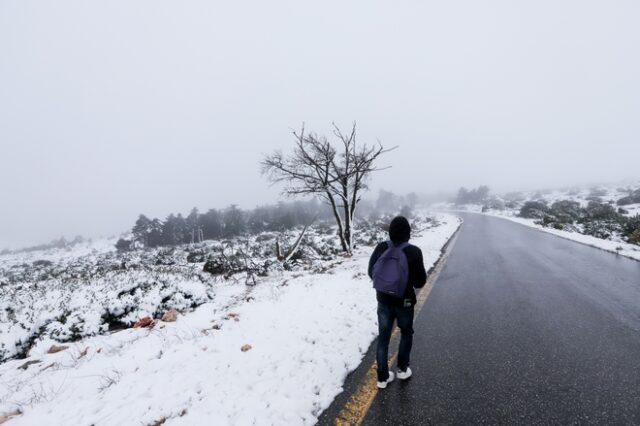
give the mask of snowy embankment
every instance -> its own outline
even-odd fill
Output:
[[[640,214],[640,181],[623,185],[607,185],[588,188],[577,188],[509,193],[498,196],[487,197],[481,205],[477,201],[458,204],[451,202],[443,202],[432,205],[432,209],[441,211],[481,213],[509,220],[574,241],[634,259],[640,260],[640,245],[634,244],[625,222],[636,223]],[[526,204],[532,202],[536,205],[528,209],[522,218],[522,210]]]
[[[513,212],[505,211],[502,212],[490,211],[481,214],[486,214],[491,216],[509,220],[514,222],[540,230],[560,237],[614,253],[640,261],[640,246],[621,241],[607,240],[584,234],[551,228],[536,224],[534,219],[529,219],[516,216]]]
[[[32,348],[26,359],[8,361],[0,365],[0,416],[20,412],[10,420],[10,425],[139,425],[312,424],[340,391],[347,374],[358,366],[376,333],[375,298],[366,270],[370,247],[355,250],[354,256],[325,273],[286,271],[264,278],[256,286],[220,285],[213,300],[178,318],[176,322],[158,321],[153,328],[125,329],[115,333],[95,336],[67,344],[68,348],[57,353],[47,353],[53,342],[45,338]],[[422,248],[427,269],[436,262],[443,246],[459,226],[459,219],[451,215],[436,215],[437,225],[426,228],[413,242]]]

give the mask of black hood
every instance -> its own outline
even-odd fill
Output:
[[[391,222],[389,226],[389,236],[392,242],[404,242],[409,241],[410,237],[411,230],[410,225],[408,221],[405,217],[401,216],[396,216]]]

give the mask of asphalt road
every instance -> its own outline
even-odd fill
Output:
[[[411,366],[415,376],[406,382],[393,382],[387,389],[378,392],[363,421],[364,425],[497,424],[640,424],[640,262],[563,239],[504,220],[468,213],[445,266],[416,321]]]

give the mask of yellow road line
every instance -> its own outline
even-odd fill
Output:
[[[365,416],[372,404],[378,391],[377,384],[377,373],[376,362],[374,361],[369,368],[362,382],[351,396],[345,405],[340,411],[334,421],[335,426],[358,426],[362,424]],[[418,316],[438,277],[453,246],[458,235],[459,227],[447,243],[443,254],[433,268],[425,285],[418,293],[414,320]],[[397,347],[397,342],[399,331],[397,326],[392,334],[390,346]],[[397,356],[397,348],[389,359],[392,366]]]

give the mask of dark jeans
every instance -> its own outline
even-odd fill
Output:
[[[389,305],[378,302],[377,315],[378,315],[379,333],[377,345],[377,371],[378,381],[385,381],[389,378],[388,357],[388,351],[390,339],[393,330],[394,320],[397,320],[397,324],[401,331],[401,336],[397,361],[398,368],[403,371],[409,366],[411,346],[412,347],[413,328],[414,306],[408,307]]]

